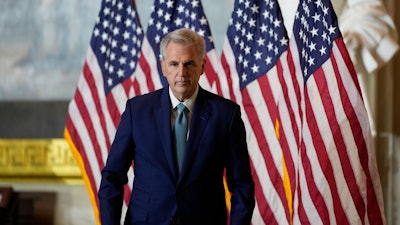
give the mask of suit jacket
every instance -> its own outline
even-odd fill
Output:
[[[171,124],[171,106],[168,87],[157,91],[128,100],[113,143],[110,150],[106,165],[102,172],[102,179],[98,195],[100,203],[101,220],[103,225],[114,224],[120,224],[121,209],[124,189],[123,185],[127,183],[127,172],[133,161],[134,169],[134,178],[130,200],[125,219],[125,224],[167,225],[179,218],[180,224],[187,225],[227,225],[227,218],[223,180],[225,170],[229,189],[232,194],[231,203],[230,225],[249,225],[254,207],[254,184],[252,179],[246,141],[246,135],[240,112],[240,107],[233,102],[199,88],[198,94],[193,111],[191,125],[181,172],[180,175],[176,165]]]

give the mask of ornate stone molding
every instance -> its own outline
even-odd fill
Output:
[[[79,168],[74,159],[67,143],[64,139],[0,139],[0,181],[50,181],[73,182],[82,182],[82,176]]]

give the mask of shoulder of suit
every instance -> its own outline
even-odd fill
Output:
[[[147,93],[141,95],[135,96],[128,100],[129,101],[133,102],[142,101],[148,101],[153,100],[160,97],[164,88],[160,89],[158,89],[158,90]]]
[[[215,101],[222,102],[224,104],[233,106],[237,107],[238,105],[238,104],[229,99],[226,98],[211,92],[203,89],[203,92],[204,96],[210,100]]]

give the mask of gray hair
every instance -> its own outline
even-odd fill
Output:
[[[164,60],[166,56],[166,50],[168,46],[171,42],[178,44],[186,45],[195,44],[197,48],[197,54],[199,58],[199,59],[203,59],[206,53],[205,41],[204,41],[203,37],[194,31],[190,29],[186,28],[182,28],[173,31],[167,34],[162,40],[160,44],[160,48],[161,60]]]

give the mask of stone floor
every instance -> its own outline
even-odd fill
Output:
[[[36,208],[29,211],[35,210],[35,219],[42,221],[46,221],[44,225],[91,225],[96,224],[93,210],[86,187],[82,184],[67,185],[65,184],[33,183],[26,184],[20,183],[0,183],[0,186],[11,186],[15,192],[19,194],[24,200],[19,202],[23,205],[19,207],[29,210],[29,208]],[[55,220],[50,222],[49,221],[49,211],[53,211],[54,215],[50,215],[51,220]],[[33,224],[24,222],[23,224]],[[37,202],[34,204],[29,202]]]

